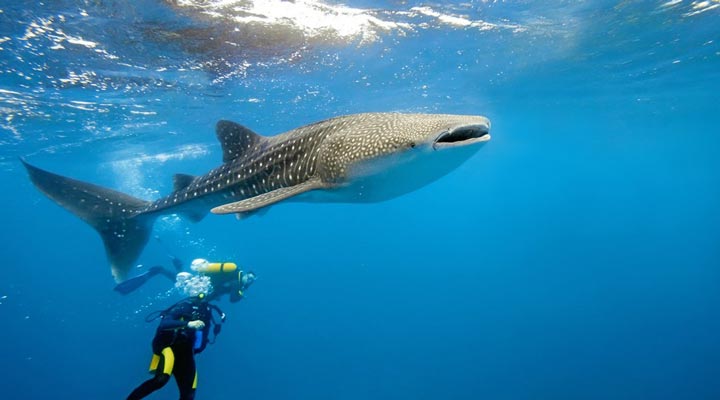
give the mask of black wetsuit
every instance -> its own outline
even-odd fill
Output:
[[[180,394],[180,400],[193,400],[195,396],[196,372],[194,354],[203,351],[208,341],[208,336],[212,319],[212,306],[206,301],[195,298],[189,298],[177,304],[161,314],[162,318],[152,344],[154,357],[159,357],[159,363],[150,367],[155,369],[154,377],[146,381],[139,386],[128,396],[128,400],[141,399],[164,386],[170,378],[170,374],[174,375]],[[202,320],[205,324],[204,329],[198,330],[187,327],[187,323],[193,320]],[[198,348],[194,348],[197,331],[202,331],[202,345]]]

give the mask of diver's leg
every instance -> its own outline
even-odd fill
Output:
[[[164,386],[168,381],[173,370],[175,359],[174,354],[171,348],[168,347],[163,349],[160,357],[160,361],[155,372],[154,377],[144,382],[140,385],[128,396],[127,400],[138,400],[143,398]]]
[[[177,362],[173,372],[180,394],[180,400],[193,400],[195,397],[195,391],[197,382],[196,369],[192,343],[186,343],[175,347]]]

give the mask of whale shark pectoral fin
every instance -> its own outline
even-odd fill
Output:
[[[278,189],[256,196],[236,202],[230,203],[213,208],[211,212],[215,214],[246,213],[260,209],[305,192],[313,190],[326,188],[329,186],[318,179],[312,179],[297,185]]]

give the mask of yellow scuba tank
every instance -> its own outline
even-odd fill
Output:
[[[241,272],[236,263],[230,262],[210,262],[204,259],[195,259],[191,264],[190,268],[195,272],[210,278],[213,286],[217,288],[230,282],[239,281],[241,276]]]
[[[203,265],[197,269],[197,271],[205,274],[228,273],[233,272],[237,270],[237,264],[230,262],[224,263],[208,263]]]
[[[227,262],[215,262],[211,263],[204,259],[194,259],[191,264],[191,268],[193,271],[207,275],[214,274],[220,274],[229,273],[233,272],[237,270],[237,266],[235,263]]]

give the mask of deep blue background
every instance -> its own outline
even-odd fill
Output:
[[[168,252],[184,259],[234,260],[261,277],[241,304],[221,304],[230,317],[217,343],[199,357],[199,399],[296,399],[720,399],[720,154],[717,119],[720,84],[718,9],[692,16],[690,3],[668,8],[649,2],[637,4],[550,2],[541,6],[510,2],[497,5],[480,3],[464,10],[474,18],[528,24],[527,32],[437,26],[401,36],[389,34],[374,44],[309,48],[303,62],[265,66],[255,57],[248,76],[216,81],[220,70],[142,72],[119,64],[151,65],[156,56],[197,60],[213,54],[189,54],[163,44],[131,40],[119,61],[97,60],[92,53],[52,52],[47,44],[20,39],[32,21],[89,6],[63,4],[21,10],[2,5],[2,67],[0,91],[2,210],[0,289],[0,385],[5,399],[122,398],[145,378],[154,325],[142,321],[149,311],[166,307],[178,298],[160,278],[127,298],[116,294],[100,239],[92,229],[35,191],[16,157],[21,156],[46,169],[151,199],[170,192],[173,173],[202,173],[218,165],[222,156],[212,130],[218,118],[234,119],[268,136],[330,116],[367,111],[406,111],[483,114],[493,120],[492,141],[457,171],[426,188],[389,202],[368,205],[280,204],[263,216],[240,221],[228,216],[210,216],[197,225],[171,217],[159,221],[141,264],[167,263]],[[111,20],[77,18],[64,31],[99,42],[116,52],[125,47]],[[48,76],[68,77],[70,71],[94,71],[112,84],[102,88],[100,77],[87,85],[56,86]],[[152,20],[175,17],[158,4],[143,16],[122,14],[113,18]],[[152,399],[176,399],[172,383]],[[185,144],[201,150],[166,160],[156,155],[181,154]],[[73,101],[93,102],[95,110],[72,109]],[[32,70],[43,62],[49,66],[41,75]],[[154,85],[164,79],[171,87]]]

